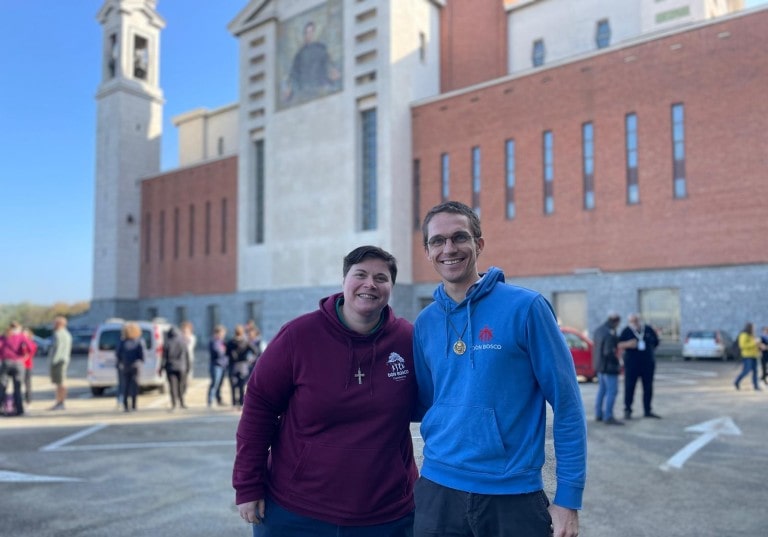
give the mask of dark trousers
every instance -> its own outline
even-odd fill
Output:
[[[172,406],[174,407],[178,404],[183,407],[184,403],[183,397],[186,387],[185,388],[186,374],[178,371],[166,370],[166,374],[168,381]]]
[[[248,381],[248,377],[239,373],[235,372],[230,377],[232,397],[232,402],[233,406],[243,406],[244,402],[245,388]]]
[[[317,537],[413,537],[413,515],[410,514],[400,519],[387,523],[369,526],[340,526],[300,515],[287,510],[267,498],[265,508],[265,517],[262,523],[253,525],[253,537],[304,537],[308,536]]]
[[[544,491],[513,495],[493,495],[470,493],[441,486],[421,476],[415,485],[415,501],[416,505],[414,529],[414,537],[551,537],[551,517],[548,510],[549,501]]]
[[[14,392],[13,394],[14,410],[14,415],[22,415],[24,411],[22,391],[22,383],[24,372],[23,362],[15,360],[4,360],[0,366],[0,409],[4,407],[9,383],[12,383]]]
[[[646,415],[652,412],[653,381],[655,370],[655,361],[647,361],[625,360],[624,407],[625,413],[632,414],[632,408],[637,381],[641,380],[643,395],[643,408]]]
[[[123,404],[125,409],[129,409],[129,397],[130,399],[130,408],[136,410],[136,402],[139,389],[138,381],[140,369],[130,366],[123,371]]]
[[[32,368],[25,368],[24,373],[24,387],[25,401],[28,405],[31,401],[32,397]]]
[[[761,364],[762,370],[761,379],[765,382],[768,377],[766,372],[766,368],[768,364],[768,354],[764,353],[763,353],[761,357]]]

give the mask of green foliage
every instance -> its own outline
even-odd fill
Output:
[[[57,303],[46,306],[33,304],[26,302],[18,304],[8,304],[4,305],[0,304],[0,329],[5,329],[11,321],[16,321],[27,327],[33,328],[35,332],[45,331],[45,327],[51,325],[56,316],[61,315],[67,318],[87,312],[91,304],[87,301],[70,304],[64,303]]]

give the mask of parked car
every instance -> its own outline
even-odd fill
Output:
[[[71,354],[88,354],[90,347],[92,338],[94,333],[92,329],[88,328],[74,328],[69,330],[72,337],[72,341]]]
[[[127,321],[120,319],[110,319],[98,326],[90,346],[86,377],[92,393],[96,396],[102,395],[107,388],[117,385],[116,357],[115,352],[121,339],[123,326]],[[158,388],[162,394],[165,390],[165,373],[160,368],[162,361],[163,345],[165,334],[171,326],[164,319],[156,319],[152,321],[135,321],[142,330],[142,335],[148,352],[144,362],[139,380],[140,389]]]
[[[561,331],[571,352],[576,370],[577,375],[588,382],[592,382],[597,376],[593,366],[593,361],[592,354],[593,344],[592,340],[576,329],[568,327],[561,327]]]
[[[733,339],[725,330],[711,329],[705,330],[694,330],[687,333],[682,349],[682,353],[684,360],[704,358],[727,360],[732,360],[734,357],[731,350]]]

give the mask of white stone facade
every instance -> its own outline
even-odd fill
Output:
[[[516,2],[507,2],[508,21],[508,69],[510,74],[532,69],[532,50],[534,41],[543,40],[545,50],[544,65],[551,65],[597,50],[596,37],[598,21],[607,20],[610,28],[610,46],[649,34],[678,28],[683,25],[701,21],[734,12],[743,8],[743,0],[578,0],[525,0]]]
[[[154,1],[107,0],[97,15],[104,32],[102,81],[97,91],[97,136],[95,186],[93,300],[120,301],[138,299],[140,248],[140,178],[159,172],[163,96],[159,86],[159,35],[166,22],[154,11]],[[143,55],[142,73],[138,76],[136,56],[140,50]]]
[[[424,0],[394,2],[375,0],[337,1],[343,13],[343,41],[342,90],[299,105],[278,109],[278,32],[283,21],[304,16],[327,2],[309,1],[252,1],[229,26],[240,42],[240,104],[238,289],[244,291],[341,284],[341,257],[354,247],[367,243],[379,245],[397,256],[405,281],[409,278],[411,262],[410,233],[412,224],[410,138],[410,102],[439,92],[439,13],[436,3]],[[361,197],[361,112],[376,109],[376,228],[362,230]],[[254,144],[257,140],[264,143],[264,241],[254,241],[255,198],[253,172],[256,166]]]

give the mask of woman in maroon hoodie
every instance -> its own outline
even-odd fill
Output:
[[[396,318],[388,303],[397,272],[395,257],[376,246],[361,246],[343,258],[343,292],[321,299],[319,309],[286,323],[263,353],[248,383],[244,406],[237,432],[237,449],[232,478],[239,512],[244,521],[254,524],[253,536],[336,536],[343,527],[343,535],[373,537],[407,537],[412,535],[413,511],[413,485],[417,476],[409,425],[416,394],[412,354],[412,325],[404,319]]]

